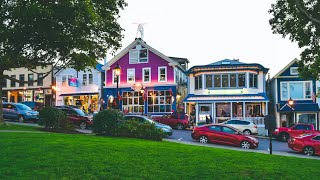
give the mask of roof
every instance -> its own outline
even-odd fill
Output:
[[[251,102],[255,102],[259,101],[268,102],[269,100],[265,93],[261,93],[263,94],[255,94],[237,95],[199,95],[189,94],[184,100],[184,102],[200,102],[204,103],[221,102],[244,102],[242,101]]]
[[[173,57],[168,57],[179,63],[186,63],[184,62],[190,63],[190,62],[187,58]]]
[[[300,61],[296,58],[294,59],[287,65],[275,75],[272,79],[277,78],[285,71],[290,67],[295,63],[295,62]]]
[[[145,47],[150,51],[157,55],[163,59],[169,62],[169,65],[173,65],[178,66],[183,69],[180,65],[179,63],[178,63],[174,60],[165,55],[148,45],[140,38],[136,38],[135,41],[134,41],[119,53],[115,56],[102,67],[102,69],[106,70],[112,65],[116,62],[127,53],[134,47],[139,43],[140,44]]]
[[[267,73],[269,69],[264,67],[260,64],[256,63],[244,63],[237,60],[224,59],[224,60],[219,61],[206,65],[194,66],[190,68],[187,72],[187,74],[191,74],[197,72],[214,71],[218,71],[237,70],[241,69],[242,70],[248,70],[261,71],[261,70],[265,73]]]
[[[317,103],[298,103],[291,106],[287,103],[279,103],[277,106],[277,112],[315,112],[319,111],[319,107]]]

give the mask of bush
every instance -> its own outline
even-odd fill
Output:
[[[70,130],[74,130],[74,127],[70,120],[68,120],[66,113],[58,109],[50,107],[45,107],[47,108],[43,108],[39,113],[39,119],[38,124],[45,127],[46,128],[57,129]]]
[[[127,122],[120,125],[116,130],[116,136],[127,137],[139,138],[143,139],[147,139],[152,140],[161,141],[164,136],[164,133],[153,124],[145,123],[140,123],[139,121],[133,120],[131,120]]]
[[[118,110],[110,109],[108,110],[100,111],[99,113],[94,116],[92,130],[93,128],[93,133],[99,134],[102,135],[109,135],[114,136],[117,128],[120,126],[123,121],[123,117],[122,113]]]

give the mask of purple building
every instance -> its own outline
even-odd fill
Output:
[[[104,99],[108,107],[119,107],[123,112],[128,113],[139,114],[160,115],[170,113],[177,110],[177,104],[182,105],[182,100],[186,93],[187,79],[185,73],[188,67],[189,59],[181,58],[169,57],[165,55],[148,45],[142,39],[138,38],[103,66],[106,72],[104,92]],[[117,77],[115,72],[115,68],[117,65],[121,67],[121,70],[118,81],[118,94],[117,91]],[[116,104],[119,100],[119,106]],[[177,111],[181,110],[179,107]]]

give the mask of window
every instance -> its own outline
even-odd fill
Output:
[[[151,68],[143,68],[143,82],[151,82]]]
[[[20,74],[19,77],[20,82],[21,81],[25,81],[25,75],[24,74]],[[24,85],[24,83],[19,83],[19,87],[23,87]]]
[[[82,83],[82,85],[87,85],[87,74],[83,74]]]
[[[1,85],[1,86],[5,88],[6,86],[7,88],[7,79],[6,78],[2,78]]]
[[[237,79],[236,76],[238,75],[236,74],[230,74],[230,87],[237,87],[237,82],[236,84],[237,80],[236,82]]]
[[[250,73],[249,76],[249,87],[252,88],[257,88],[258,87],[258,83],[257,74],[254,74]]]
[[[34,79],[34,75],[32,74],[28,74],[28,86],[33,86],[34,85],[34,81],[33,83]]]
[[[113,84],[116,84],[117,82],[117,77],[115,73],[115,70],[113,70]],[[118,82],[120,85],[121,73],[118,78],[119,78],[118,81]]]
[[[213,87],[212,84],[213,86],[212,81],[213,83],[212,75],[206,75],[206,88],[212,88]]]
[[[11,80],[10,85],[10,87],[16,87],[16,82]],[[11,75],[11,78],[16,79],[16,75]]]
[[[238,87],[245,87],[246,85],[246,74],[238,74]]]
[[[127,69],[127,83],[134,83],[135,81],[135,69]]]
[[[315,140],[319,141],[320,140],[320,136],[317,136],[312,139]]]
[[[148,113],[157,112],[172,112],[172,96],[171,96],[169,91],[164,90],[161,90],[157,91],[148,91],[148,97],[147,101],[148,107]]]
[[[312,91],[312,82],[310,81],[294,81],[290,82],[281,82],[280,87],[282,88],[280,89],[281,95],[281,100],[285,101],[289,99],[290,97],[294,100],[298,100],[311,99]]]
[[[198,89],[202,89],[202,75],[198,75],[200,76],[196,76],[195,79],[195,89],[197,90]]]
[[[290,70],[290,74],[293,75],[298,75],[299,74],[298,71],[298,67],[291,67]]]
[[[165,67],[158,67],[158,81],[161,82],[166,82],[167,80],[167,68]]]
[[[62,86],[66,86],[67,84],[67,77],[68,76],[64,75],[62,77]]]
[[[143,48],[141,49],[140,50],[141,46],[137,45],[136,49],[133,49],[129,51],[129,64],[146,63],[148,62],[148,49]]]
[[[144,101],[142,94],[138,92],[128,91],[124,91],[122,94],[123,100],[122,98],[123,106],[123,112],[132,113],[141,113],[143,111],[143,107]]]
[[[214,75],[214,87],[216,88],[220,88],[221,86],[221,75],[220,74],[218,75]]]
[[[230,128],[226,127],[222,127],[222,132],[230,134],[235,134],[236,132],[236,131]]]
[[[93,84],[93,74],[89,74],[89,84]]]
[[[224,88],[225,87],[229,87],[228,76],[228,74],[222,74],[222,87]]]
[[[37,81],[37,85],[39,86],[43,86],[43,75],[44,77],[43,73],[39,73],[41,74],[38,74]]]
[[[216,116],[219,117],[230,117],[231,107],[230,103],[216,103]]]
[[[219,126],[209,126],[208,128],[213,131],[221,132],[219,131],[221,131],[221,127]]]

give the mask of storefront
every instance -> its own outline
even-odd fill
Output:
[[[91,113],[96,111],[98,110],[99,94],[98,92],[96,92],[91,93],[77,93],[63,94],[59,95],[63,97],[63,105],[75,106],[83,110],[87,113]]]
[[[52,93],[51,89],[47,88],[39,88],[37,89],[21,89],[11,90],[7,91],[7,98],[9,102],[13,102],[17,103],[22,102],[35,102],[42,103],[47,106],[49,106],[51,105]]]

